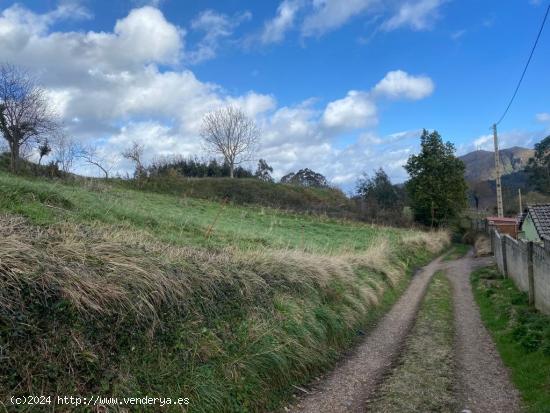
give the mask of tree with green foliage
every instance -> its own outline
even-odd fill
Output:
[[[375,172],[374,177],[370,178],[366,173],[359,180],[357,184],[357,194],[371,204],[375,204],[378,208],[385,209],[394,209],[398,207],[399,203],[399,196],[397,188],[391,182],[390,178],[382,168],[380,168]]]
[[[274,182],[273,177],[272,179],[271,173],[273,172],[273,168],[263,159],[260,159],[258,163],[257,169],[254,175],[257,178],[262,181],[271,183]]]
[[[550,136],[548,136],[535,145],[535,151],[534,156],[529,161],[526,170],[529,176],[529,184],[532,185],[535,190],[544,193],[550,193]]]
[[[295,173],[292,172],[282,177],[280,181],[282,183],[301,186],[306,187],[313,187],[324,188],[328,187],[328,183],[326,179],[323,175],[312,170],[308,168],[303,169]]]
[[[429,132],[424,129],[421,138],[421,152],[417,155],[410,156],[405,167],[410,177],[406,184],[406,187],[415,216],[416,220],[428,225],[437,226],[447,223],[454,218],[466,207],[467,199],[466,195],[467,185],[464,177],[465,167],[464,163],[455,156],[455,149],[453,144],[449,142],[444,143],[438,131]]]

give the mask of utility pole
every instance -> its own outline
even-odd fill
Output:
[[[498,217],[503,217],[503,202],[502,198],[501,177],[499,151],[498,143],[497,128],[496,124],[493,124],[494,140],[495,161],[496,177],[496,185],[497,201],[497,205]]]

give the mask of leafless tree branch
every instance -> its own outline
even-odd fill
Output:
[[[260,131],[253,120],[246,116],[243,111],[233,106],[226,107],[209,113],[204,117],[201,131],[201,135],[208,150],[214,153],[222,155],[230,168],[230,177],[233,178],[235,165],[251,159],[256,147],[260,133]]]
[[[78,157],[88,164],[93,165],[100,169],[103,173],[105,175],[105,179],[109,179],[109,175],[112,168],[112,165],[103,157],[101,155],[97,147],[93,146],[88,146],[83,148],[79,151]]]
[[[11,166],[12,172],[17,172],[21,148],[29,145],[32,139],[39,140],[42,136],[52,133],[58,126],[46,96],[45,90],[41,88],[30,74],[19,67],[9,64],[0,64],[0,131],[8,144],[11,156]]]
[[[140,144],[136,141],[132,141],[132,145],[121,153],[123,157],[131,161],[135,164],[135,178],[141,178],[145,171],[145,169],[143,166],[142,161],[144,150],[144,146]]]

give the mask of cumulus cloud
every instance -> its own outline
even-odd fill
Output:
[[[376,85],[373,91],[378,95],[394,99],[404,98],[414,100],[422,99],[432,94],[434,89],[434,83],[428,76],[413,76],[401,70],[395,70],[387,73],[385,77]]]
[[[541,123],[543,123],[550,122],[550,113],[539,113],[537,114],[536,115],[536,120]]]
[[[83,74],[102,71],[119,71],[136,69],[149,62],[169,64],[178,62],[183,44],[184,31],[167,21],[159,10],[148,6],[133,10],[124,18],[116,22],[113,32],[38,32],[33,22],[42,20],[44,15],[38,15],[18,6],[12,6],[1,13],[0,22],[0,56],[3,60],[12,61],[40,70],[47,76],[49,82],[55,78],[63,84],[74,81],[79,82]]]
[[[323,124],[330,128],[345,129],[359,128],[371,125],[376,124],[377,120],[377,110],[376,106],[370,97],[368,93],[352,90],[347,93],[346,97],[330,102],[327,106],[323,114]]]
[[[159,9],[148,6],[135,9],[117,21],[111,31],[66,32],[51,31],[52,17],[36,14],[20,6],[13,6],[0,13],[0,61],[9,61],[37,72],[70,134],[84,144],[94,144],[102,154],[120,162],[113,172],[131,172],[132,167],[116,156],[134,140],[143,144],[149,157],[174,154],[202,156],[199,133],[203,114],[228,104],[237,105],[257,120],[262,132],[262,141],[258,157],[264,157],[275,169],[277,177],[300,168],[309,167],[324,174],[335,183],[349,188],[364,165],[384,166],[393,178],[402,179],[404,173],[400,165],[414,147],[408,144],[407,132],[381,137],[369,129],[378,120],[376,99],[387,96],[417,99],[427,95],[426,78],[411,76],[402,71],[401,80],[408,85],[397,87],[391,82],[382,80],[372,91],[350,90],[323,105],[320,100],[306,99],[293,105],[279,106],[274,96],[250,91],[235,95],[229,93],[220,85],[198,79],[192,71],[180,68],[189,56],[185,46],[186,34],[184,29],[168,21]],[[192,22],[188,29],[212,36],[202,44],[206,47],[216,47],[216,42],[226,39],[235,27],[228,16],[205,10]],[[342,132],[363,134],[343,147],[334,144]],[[81,169],[80,172],[95,174],[95,169]]]

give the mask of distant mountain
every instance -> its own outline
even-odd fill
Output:
[[[482,150],[478,150],[459,157],[465,163],[466,167],[465,177],[467,181],[472,182],[491,180],[496,179],[495,168],[494,152]],[[524,170],[529,158],[533,157],[534,153],[533,149],[518,147],[510,148],[499,150],[502,175],[507,175]]]

